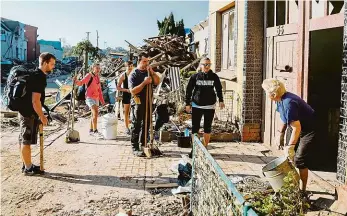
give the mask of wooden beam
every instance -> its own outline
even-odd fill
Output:
[[[344,25],[344,14],[342,13],[337,13],[339,14],[335,14],[323,17],[312,19],[309,22],[309,30],[311,31],[322,30],[332,28],[343,27]]]
[[[285,0],[285,24],[289,24],[289,15],[290,17],[289,10],[289,0]]]
[[[305,1],[305,11],[304,32],[304,47],[302,53],[303,51],[303,70],[301,74],[301,79],[299,83],[301,86],[301,95],[303,99],[307,102],[308,96],[308,84],[309,64],[309,54],[310,40],[309,23],[310,17],[312,13],[312,2],[310,1]]]
[[[298,33],[297,48],[296,52],[297,60],[297,88],[296,92],[298,96],[302,97],[303,86],[302,79],[303,81],[304,66],[304,62],[305,32],[305,19],[306,11],[305,2],[307,1],[300,1],[298,2],[299,6],[299,10],[298,29]]]
[[[141,50],[134,46],[129,42],[126,40],[125,39],[126,44],[127,42],[131,49],[132,48],[136,53],[140,54],[141,52]]]
[[[226,5],[217,11],[219,12],[223,12],[227,10],[233,8],[231,7],[235,7],[235,0],[233,0],[233,1]]]
[[[161,47],[154,43],[149,40],[146,39],[142,40],[150,45],[150,46],[160,49]]]
[[[329,15],[329,1],[327,0],[322,1],[324,2],[324,17]]]
[[[298,25],[296,24],[289,24],[281,26],[284,28],[282,28],[283,30],[283,34],[287,35],[290,34],[294,34],[298,33]],[[266,37],[275,36],[279,35],[278,34],[278,27],[271,27],[266,29]]]
[[[161,57],[164,53],[159,53],[158,55],[154,56],[154,57],[149,59],[149,61],[152,61],[157,59]]]
[[[161,184],[146,184],[145,187],[147,189],[164,188],[169,188],[178,187],[178,184],[176,183],[163,183]]]

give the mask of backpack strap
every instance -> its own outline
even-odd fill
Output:
[[[86,87],[88,88],[91,84],[93,80],[94,74],[92,73],[90,80],[88,82]]]

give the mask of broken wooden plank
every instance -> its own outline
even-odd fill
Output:
[[[1,111],[1,115],[2,114],[4,118],[10,118],[17,117],[18,116],[18,112],[6,111]]]
[[[160,49],[162,48],[158,45],[149,40],[144,39],[143,41],[147,43],[151,46],[156,48]]]
[[[171,188],[178,187],[178,184],[176,183],[163,183],[161,184],[146,184],[145,187],[147,189],[164,188]]]
[[[149,59],[149,61],[153,61],[161,57],[164,53],[161,53],[157,55],[152,58]]]
[[[126,44],[127,42],[128,44],[136,53],[140,54],[142,51],[136,47],[131,44],[131,43],[126,40],[125,39]]]
[[[185,70],[189,68],[193,65],[199,62],[201,59],[203,57],[207,55],[204,55],[206,54],[202,55],[202,57],[198,58],[196,59],[192,62],[181,69],[182,70],[184,71]]]

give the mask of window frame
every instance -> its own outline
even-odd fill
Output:
[[[235,8],[232,8],[228,10],[221,13],[222,18],[221,21],[222,32],[221,37],[221,72],[224,71],[233,71],[234,73],[236,66],[236,33],[237,35],[236,28],[236,13]],[[228,16],[227,20],[227,29],[228,27],[227,34],[225,37],[227,38],[226,41],[225,41],[224,34],[224,25],[225,27],[224,16],[226,15]],[[226,67],[225,64],[225,55],[224,57],[225,42],[226,42],[227,42],[226,48],[228,51],[227,50],[227,54]],[[230,18],[232,16],[233,16],[233,20],[231,23]],[[232,53],[230,52],[230,48],[234,48],[233,49]],[[232,34],[232,40],[230,40],[230,34]],[[232,26],[229,24],[232,23]],[[232,61],[229,60],[232,59]]]

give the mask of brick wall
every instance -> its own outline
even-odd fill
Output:
[[[36,60],[36,59],[39,54],[39,48],[37,44],[37,32],[38,28],[33,26],[27,25],[25,27],[25,36],[27,39],[27,60],[30,61]]]
[[[261,86],[262,82],[263,66],[263,41],[264,23],[263,19],[264,9],[264,1],[245,1],[245,30],[244,49],[243,78],[244,76],[242,87],[243,91],[242,112],[242,141],[261,141],[260,129],[262,114],[262,90]]]
[[[341,88],[342,94],[341,98],[340,127],[339,140],[338,147],[337,170],[337,178],[340,182],[345,183],[347,183],[347,174],[346,170],[347,166],[347,4],[346,4],[345,13],[345,26],[344,30],[343,55],[343,62],[342,83]],[[346,3],[347,3],[347,1],[345,0]]]

